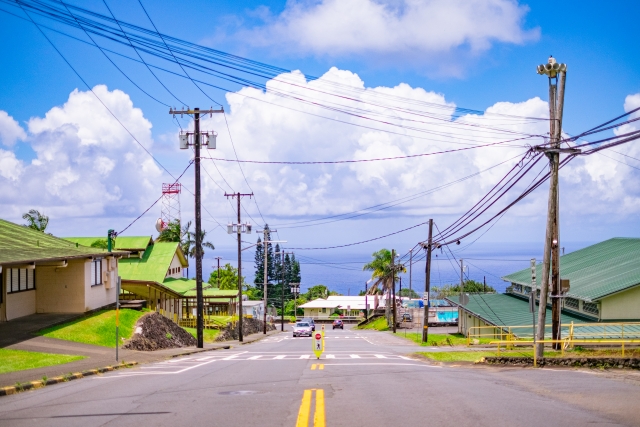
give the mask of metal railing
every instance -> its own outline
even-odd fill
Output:
[[[626,338],[636,338],[640,339],[640,322],[618,322],[596,323],[572,323],[562,326],[562,335],[567,336],[571,341],[575,341],[579,339],[616,339],[623,340]],[[474,326],[467,329],[467,346],[471,345],[476,338],[479,341],[484,338],[497,339],[501,341],[513,341],[531,339],[533,338],[533,329],[532,325],[519,325],[515,326]],[[545,327],[545,334],[551,332],[552,325],[547,324]]]
[[[536,367],[538,358],[536,346],[535,344],[552,344],[561,343],[561,357],[564,357],[565,351],[567,348],[572,347],[577,344],[586,344],[591,346],[598,345],[605,345],[610,346],[614,344],[616,348],[619,343],[621,350],[621,356],[625,357],[625,344],[640,344],[640,339],[574,339],[569,338],[562,340],[541,340],[536,342],[527,340],[508,340],[492,341],[488,344],[497,346],[497,356],[500,357],[501,348],[512,349],[517,346],[533,346],[533,361],[534,367]]]

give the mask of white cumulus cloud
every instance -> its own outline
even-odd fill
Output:
[[[264,25],[244,33],[248,42],[264,46],[276,46],[279,52],[292,52],[329,57],[349,57],[353,56],[395,59],[401,58],[407,62],[423,64],[454,50],[462,49],[474,54],[488,50],[495,43],[521,44],[539,38],[539,29],[526,29],[523,21],[529,8],[521,5],[515,0],[322,0],[318,1],[294,0],[288,2],[284,10],[278,15],[263,14]]]
[[[0,186],[3,190],[0,195],[0,210],[5,213],[3,217],[16,217],[32,207],[43,208],[53,219],[62,218],[105,216],[129,218],[138,214],[158,196],[161,180],[161,172],[149,157],[92,93],[74,90],[64,105],[53,107],[42,117],[34,117],[28,121],[28,133],[19,136],[29,144],[35,153],[35,158],[28,165],[16,158],[15,153],[0,150]],[[92,89],[118,118],[145,147],[152,147],[151,124],[144,116],[141,110],[135,107],[127,94],[119,90],[109,91],[105,85],[98,85]]]
[[[10,147],[14,145],[17,140],[24,140],[26,136],[24,129],[10,116],[4,111],[0,111],[0,141],[6,146]]]

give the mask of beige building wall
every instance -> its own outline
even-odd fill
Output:
[[[6,294],[6,312],[7,320],[10,320],[24,316],[36,313],[36,290],[35,290]]]
[[[602,321],[611,320],[640,320],[640,286],[637,286],[626,291],[615,294],[605,298],[600,301],[600,318]]]
[[[37,298],[36,299],[37,313],[81,313],[85,311],[85,284],[89,283],[89,263],[85,260],[70,260],[66,267],[36,267],[36,275],[35,273]]]
[[[182,265],[179,258],[176,253],[174,255],[169,268],[169,271],[174,271],[174,273],[170,274],[167,271],[167,275],[166,277],[178,278],[182,278],[183,276],[182,269]],[[203,280],[206,282],[207,278]]]
[[[106,306],[110,304],[115,304],[116,296],[116,282],[118,274],[117,263],[110,259],[103,259],[102,264],[103,278],[102,285],[91,286],[91,270],[90,261],[85,263],[85,286],[84,311],[92,310]]]

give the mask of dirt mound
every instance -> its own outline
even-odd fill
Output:
[[[229,323],[225,328],[223,328],[216,338],[215,341],[225,341],[236,340],[239,338],[238,329],[238,323],[236,322],[233,324]],[[260,320],[251,318],[245,318],[243,321],[243,335],[245,336],[256,333],[262,332],[264,323]],[[276,328],[273,323],[267,323],[267,331],[275,330]]]
[[[192,335],[176,324],[158,313],[154,312],[143,316],[138,321],[134,330],[134,335],[122,348],[141,351],[151,351],[170,348],[176,348],[196,345],[197,341]]]

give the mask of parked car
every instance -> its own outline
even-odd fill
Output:
[[[311,318],[304,318],[300,321],[303,322],[309,323],[312,328],[312,331],[315,331],[315,323],[313,319]]]
[[[403,313],[401,322],[412,322],[412,317],[410,313]]]
[[[308,322],[297,322],[293,328],[293,337],[298,337],[307,336],[311,337],[313,332],[312,327]]]
[[[342,320],[338,319],[337,319],[333,321],[333,329],[340,328],[340,329],[344,329],[344,325]]]

